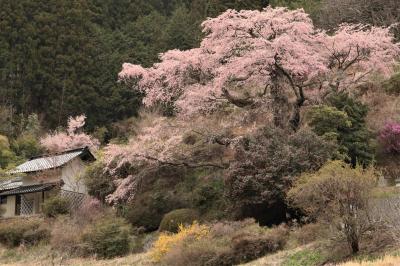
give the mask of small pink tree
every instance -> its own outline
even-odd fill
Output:
[[[386,124],[379,134],[379,139],[383,147],[385,152],[395,154],[400,154],[400,123],[392,122]]]
[[[173,106],[178,114],[185,116],[201,113],[206,114],[214,111],[228,102],[238,107],[254,107],[267,96],[276,126],[283,127],[290,125],[294,130],[298,127],[300,119],[300,109],[307,101],[311,102],[320,101],[333,91],[351,90],[366,80],[372,74],[379,73],[383,75],[389,75],[399,53],[399,45],[393,43],[393,37],[387,28],[358,25],[342,25],[335,33],[330,35],[323,31],[314,28],[312,21],[303,10],[289,10],[285,8],[268,8],[261,11],[241,11],[229,10],[217,17],[206,20],[202,25],[205,36],[199,48],[184,51],[172,50],[160,55],[161,62],[147,69],[137,65],[125,63],[120,74],[120,79],[133,79],[137,81],[135,88],[145,93],[144,104],[148,106],[167,103]]]
[[[85,147],[87,146],[95,151],[99,146],[99,141],[91,136],[81,131],[85,123],[86,117],[84,114],[79,116],[69,118],[66,132],[58,131],[49,134],[44,137],[40,140],[41,145],[48,151],[54,153],[61,152],[72,149]]]

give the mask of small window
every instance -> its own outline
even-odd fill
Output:
[[[6,204],[7,202],[7,196],[0,196],[0,204]]]

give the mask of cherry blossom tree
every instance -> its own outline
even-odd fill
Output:
[[[333,35],[314,27],[310,18],[303,10],[289,10],[285,8],[274,8],[269,7],[261,11],[247,10],[239,11],[229,10],[217,17],[206,20],[202,25],[205,36],[199,48],[184,51],[172,50],[160,55],[160,62],[147,69],[137,65],[125,63],[120,74],[121,79],[135,80],[135,88],[145,93],[144,104],[150,106],[169,103],[173,106],[178,115],[185,117],[200,113],[209,114],[221,107],[227,102],[241,108],[253,108],[266,99],[269,107],[274,115],[275,126],[284,127],[289,126],[296,130],[299,125],[301,107],[307,102],[321,101],[332,91],[352,90],[367,80],[370,75],[378,73],[385,76],[390,74],[400,51],[399,44],[393,43],[393,37],[388,28],[346,24],[339,27]]]
[[[125,63],[120,74],[120,79],[127,82],[145,95],[143,100],[146,107],[172,106],[176,117],[154,117],[137,131],[125,145],[110,144],[105,150],[105,169],[113,178],[117,189],[107,197],[109,203],[133,200],[139,187],[143,169],[156,168],[162,165],[191,168],[198,167],[209,167],[227,169],[235,160],[234,156],[241,139],[252,135],[271,121],[279,128],[297,130],[301,120],[301,110],[304,105],[323,102],[329,94],[346,90],[353,92],[373,75],[389,76],[400,53],[400,46],[392,42],[393,38],[388,29],[361,25],[343,25],[333,34],[314,28],[311,19],[303,10],[292,10],[269,7],[261,11],[241,11],[229,10],[217,17],[208,19],[202,24],[204,37],[200,47],[184,51],[172,50],[160,55],[160,62],[148,68],[133,64]],[[219,113],[223,113],[222,117],[217,118]]]
[[[87,116],[83,115],[78,116],[69,118],[67,127],[66,132],[56,131],[47,135],[40,140],[41,145],[48,151],[54,153],[62,152],[68,150],[77,148],[88,147],[91,149],[96,150],[100,144],[98,140],[87,134],[81,131],[85,124],[86,117]]]

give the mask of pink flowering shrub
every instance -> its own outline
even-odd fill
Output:
[[[81,115],[79,116],[69,118],[67,127],[66,132],[58,131],[51,133],[40,139],[41,144],[47,151],[55,153],[77,148],[80,148],[88,146],[91,149],[95,150],[99,147],[100,143],[97,139],[81,131],[85,123],[86,115]]]
[[[101,202],[97,199],[92,197],[88,197],[83,201],[80,207],[76,210],[75,211],[75,217],[77,218],[77,222],[83,223],[88,222],[92,222],[99,218],[104,212],[103,206],[102,206]]]
[[[386,153],[400,154],[400,123],[392,122],[386,124],[379,134],[379,139]]]

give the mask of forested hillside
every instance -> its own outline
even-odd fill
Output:
[[[67,116],[84,113],[88,114],[88,124],[90,129],[135,115],[140,104],[140,96],[134,93],[123,85],[117,83],[117,75],[122,63],[126,61],[149,65],[157,61],[158,53],[171,49],[186,49],[198,46],[201,34],[199,24],[208,16],[214,16],[229,8],[249,9],[260,8],[267,4],[260,1],[144,1],[79,0],[75,1],[19,1],[1,0],[0,26],[1,30],[0,44],[1,108],[25,117],[31,113],[37,113],[45,126],[52,129],[65,123]],[[15,119],[11,123],[19,123]]]
[[[42,153],[53,155],[85,147],[98,159],[84,164],[85,171],[76,176],[88,193],[79,209],[71,209],[69,200],[54,194],[42,203],[42,216],[21,222],[0,223],[0,243],[9,250],[22,245],[45,248],[54,265],[54,257],[103,259],[143,252],[137,265],[238,265],[272,254],[259,263],[290,266],[324,265],[366,256],[397,255],[400,248],[400,191],[398,187],[400,175],[400,2],[396,0],[84,0],[20,1],[0,0],[0,174],[9,180],[15,177],[14,166]]]

